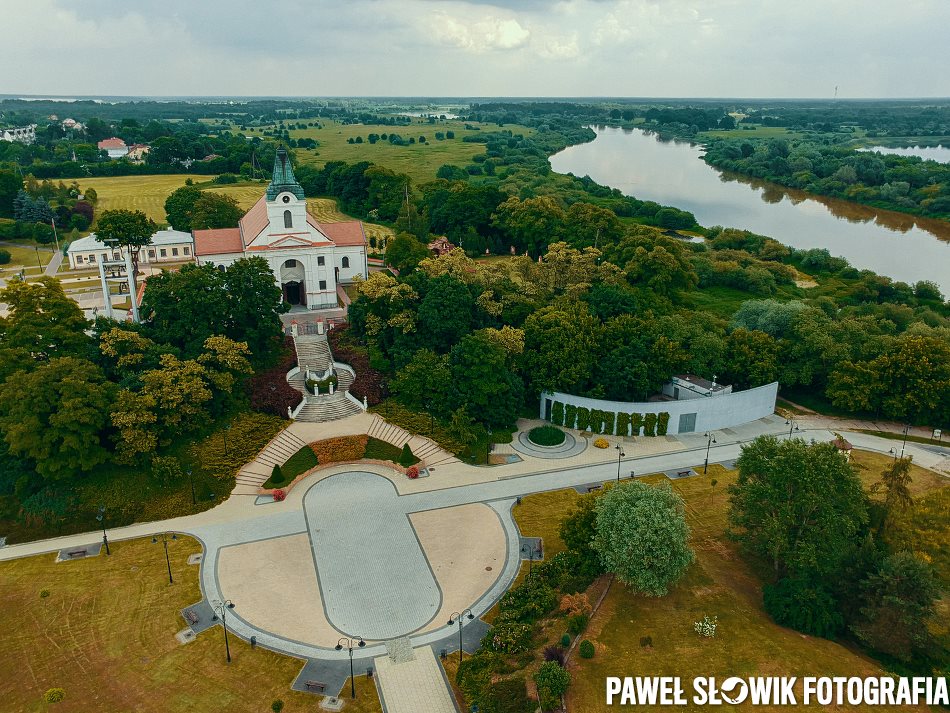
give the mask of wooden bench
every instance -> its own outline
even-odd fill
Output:
[[[687,471],[678,471],[678,477],[686,477],[691,475],[691,471],[689,470],[685,470]]]
[[[306,681],[305,685],[308,690],[316,691],[321,693],[326,691],[327,684],[320,682],[310,680],[312,681]]]
[[[198,615],[192,610],[186,610],[184,613],[186,620],[193,624],[198,623],[199,619]]]
[[[600,490],[603,488],[603,484],[593,484],[595,485],[591,485],[587,486],[587,492],[590,493],[595,491]]]
[[[87,555],[87,549],[80,549],[78,550],[67,551],[67,556],[71,558],[78,557],[82,556],[83,557]]]

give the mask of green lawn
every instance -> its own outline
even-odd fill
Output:
[[[317,466],[318,462],[317,457],[309,445],[301,448],[284,463],[281,467],[282,478],[276,481],[271,477],[263,485],[264,488],[278,488],[290,483],[299,475]]]
[[[233,663],[226,663],[221,627],[214,627],[183,646],[173,636],[186,626],[178,611],[202,598],[198,583],[198,567],[185,564],[189,555],[202,551],[199,542],[184,536],[167,544],[175,584],[169,585],[162,543],[153,544],[150,538],[111,543],[111,555],[56,564],[51,554],[0,563],[0,626],[4,633],[4,659],[9,665],[0,666],[0,698],[3,710],[24,713],[91,713],[101,711],[135,711],[139,713],[188,713],[210,711],[262,713],[278,698],[285,702],[284,713],[316,710],[317,697],[289,689],[303,661],[250,646],[235,636],[229,637]],[[359,677],[356,705],[347,700],[347,712],[378,713],[382,710],[372,681]],[[65,700],[53,706],[42,702],[43,693],[54,686],[66,690]]]
[[[0,243],[0,250],[4,250],[10,253],[11,259],[9,263],[4,265],[0,265],[0,268],[5,269],[15,268],[19,266],[40,270],[40,263],[44,268],[52,258],[55,245],[47,247],[41,247],[35,248],[31,246],[5,243],[7,244]]]

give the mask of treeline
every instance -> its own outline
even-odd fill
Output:
[[[791,140],[773,139],[766,141],[729,139],[710,141],[705,157],[706,162],[718,168],[771,181],[789,187],[888,209],[939,218],[950,218],[950,164],[922,160],[918,157],[873,153],[810,139]]]

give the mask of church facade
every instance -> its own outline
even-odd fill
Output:
[[[277,153],[272,179],[264,195],[241,219],[237,228],[194,231],[194,255],[198,263],[226,266],[244,257],[260,256],[267,260],[286,301],[292,306],[314,309],[337,307],[337,285],[351,282],[356,276],[367,277],[367,239],[361,222],[319,223],[308,213],[303,189],[295,179],[289,156],[283,147]]]

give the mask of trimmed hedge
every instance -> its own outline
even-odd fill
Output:
[[[616,416],[615,435],[622,436],[628,436],[630,429],[630,414],[623,412],[618,412]]]
[[[652,437],[655,436],[655,429],[657,421],[657,415],[654,413],[648,413],[644,415],[644,436]]]
[[[658,436],[663,436],[667,435],[668,427],[670,418],[670,414],[667,412],[662,412],[658,415],[656,432]]]
[[[572,429],[576,427],[577,407],[572,404],[567,404],[565,407],[565,419],[563,425]]]
[[[565,439],[564,432],[553,426],[539,426],[531,429],[528,433],[528,439],[533,443],[540,446],[556,446],[562,444]]]
[[[367,445],[368,435],[342,436],[323,440],[309,444],[317,458],[319,464],[322,465],[335,462],[354,461],[362,459]]]
[[[585,407],[578,406],[577,409],[577,422],[576,429],[582,431],[587,431],[590,426],[590,420],[591,414],[590,410]]]
[[[552,404],[550,423],[583,431],[590,431],[596,434],[624,436],[665,436],[668,432],[670,417],[668,412],[640,414],[591,409],[555,401]]]
[[[640,434],[643,423],[643,416],[638,413],[634,413],[630,415],[631,427],[631,436],[639,436]]]
[[[560,402],[554,402],[552,405],[552,415],[551,422],[562,427],[564,424],[564,419],[565,415],[564,410],[564,404]]]

